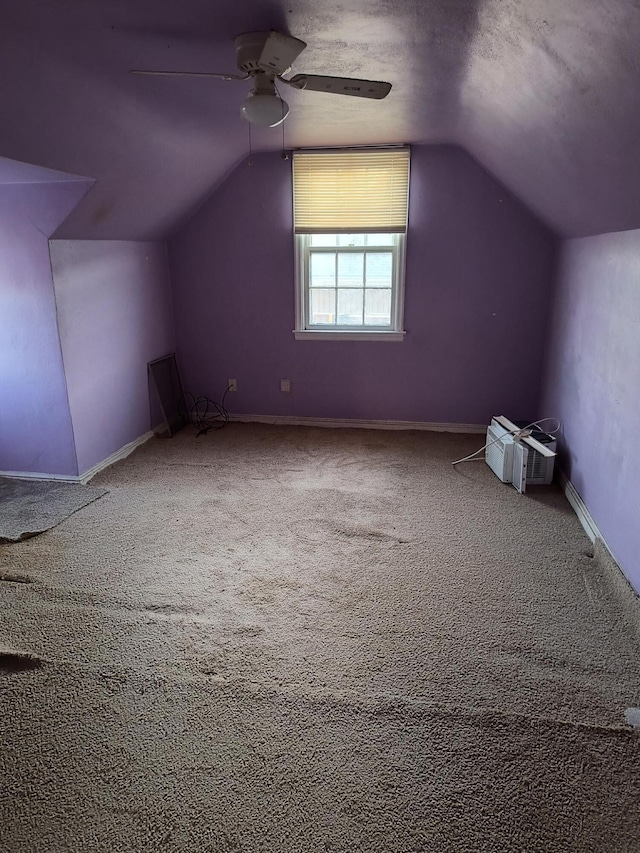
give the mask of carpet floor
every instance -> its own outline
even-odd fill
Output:
[[[37,535],[57,525],[70,515],[104,495],[106,490],[83,485],[61,482],[37,481],[23,480],[0,477],[0,544],[15,542]]]
[[[526,851],[640,851],[640,733],[624,723],[625,708],[640,705],[640,610],[636,598],[601,551],[595,554],[572,511],[556,487],[532,488],[525,498],[497,480],[484,463],[449,464],[482,444],[480,436],[234,425],[195,440],[193,432],[150,442],[91,481],[109,492],[42,536],[0,547],[0,849],[16,853],[104,852],[239,853]]]

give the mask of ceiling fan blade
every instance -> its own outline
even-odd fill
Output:
[[[128,72],[131,74],[147,76],[164,76],[187,77],[204,77],[221,79],[226,80],[243,80],[248,79],[249,75],[238,75],[218,73],[198,72],[176,71],[167,71],[149,70],[133,69]]]
[[[294,37],[271,30],[268,35],[258,61],[260,68],[269,69],[277,75],[284,73],[307,46],[305,42]]]
[[[374,99],[382,99],[387,96],[392,87],[390,83],[352,78],[347,78],[313,75],[296,75],[288,80],[281,79],[299,89],[332,93]]]

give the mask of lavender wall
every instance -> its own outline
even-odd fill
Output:
[[[4,472],[77,475],[77,468],[72,429],[56,320],[56,310],[47,238],[87,190],[88,183],[77,182],[14,184],[0,187],[0,470]]]
[[[252,167],[243,162],[170,244],[170,263],[175,294],[178,355],[188,388],[219,400],[229,377],[237,378],[239,391],[227,402],[232,411],[242,413],[485,424],[492,414],[503,412],[515,418],[536,416],[556,240],[523,206],[462,150],[451,146],[417,146],[413,148],[407,263],[405,317],[406,339],[403,343],[314,341],[293,341],[294,307],[291,190],[291,163],[272,153],[255,156]],[[279,391],[279,379],[291,378],[293,393],[287,396]]]
[[[563,244],[558,273],[558,282],[545,391],[545,412],[561,419],[563,424],[561,464],[588,508],[612,552],[636,589],[640,591],[640,461],[635,439],[640,421],[640,230],[567,241]]]
[[[147,362],[174,350],[173,321],[165,246],[161,243],[143,243],[104,241],[56,241],[51,241],[51,256],[58,310],[60,334],[76,448],[79,472],[83,473],[150,429]]]

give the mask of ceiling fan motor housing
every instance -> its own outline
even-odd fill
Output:
[[[234,41],[236,53],[236,61],[239,69],[250,75],[260,72],[276,77],[290,71],[291,66],[307,44],[298,38],[273,30],[268,32],[254,32],[239,35]]]
[[[265,70],[259,64],[259,60],[269,34],[264,32],[254,32],[238,35],[234,41],[237,67],[245,73],[250,74]]]

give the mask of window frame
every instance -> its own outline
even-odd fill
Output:
[[[391,304],[391,323],[387,326],[381,327],[360,325],[354,326],[332,324],[311,326],[309,322],[309,265],[312,234],[306,233],[294,234],[295,254],[295,307],[296,321],[294,333],[296,340],[357,340],[402,341],[406,334],[403,328],[404,306],[404,287],[406,256],[406,234],[399,232],[383,232],[394,236],[394,245],[370,247],[376,252],[384,249],[391,250],[393,257]],[[347,254],[366,251],[369,247],[359,246],[336,246],[334,247],[314,247],[322,251]],[[359,231],[354,233],[376,234],[376,232]]]

